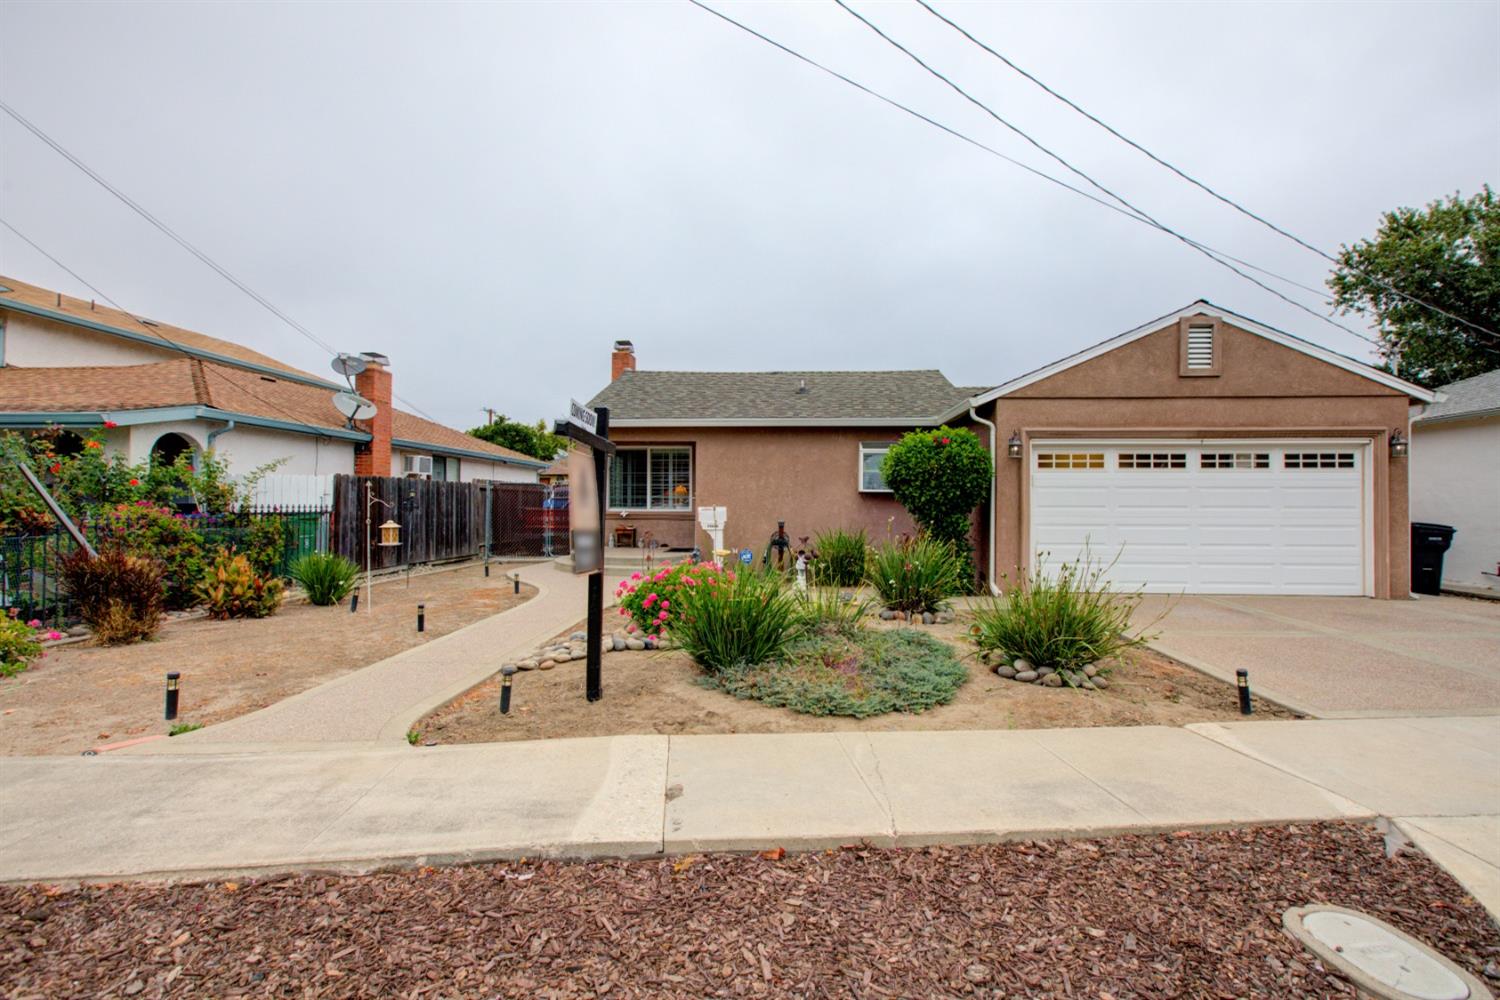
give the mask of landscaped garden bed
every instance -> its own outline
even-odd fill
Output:
[[[878,850],[857,846],[812,854],[720,855],[591,863],[515,862],[346,876],[314,874],[192,885],[0,886],[0,978],[13,998],[80,996],[567,997],[693,997],[720,996],[1200,998],[1354,996],[1354,989],[1282,931],[1281,916],[1289,908],[1319,901],[1364,911],[1430,944],[1477,978],[1500,965],[1500,934],[1481,907],[1427,857],[1406,851],[1388,858],[1381,834],[1366,824],[1328,824],[915,850]]]
[[[0,754],[75,754],[92,747],[170,731],[172,724],[163,720],[163,688],[166,671],[181,672],[181,725],[212,724],[254,711],[329,680],[517,605],[536,593],[528,584],[515,596],[512,582],[499,572],[485,578],[478,564],[376,584],[373,614],[365,594],[357,614],[349,613],[348,602],[322,607],[303,602],[287,602],[272,618],[188,619],[164,625],[151,641],[104,647],[95,640],[53,648],[23,672],[0,681]],[[416,633],[416,604],[425,603],[425,632]]]

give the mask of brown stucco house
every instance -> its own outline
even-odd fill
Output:
[[[885,448],[908,429],[946,425],[972,427],[990,445],[997,465],[993,496],[974,518],[977,559],[983,579],[1001,586],[1030,568],[1076,557],[1085,547],[1109,562],[1114,583],[1158,592],[1324,594],[1405,597],[1409,577],[1406,444],[1410,403],[1433,401],[1435,394],[1368,365],[1201,301],[989,389],[956,386],[937,371],[704,373],[636,370],[632,344],[616,342],[610,383],[590,403],[610,408],[611,436],[620,446],[610,475],[608,536],[622,544],[707,545],[694,517],[697,506],[727,507],[726,546],[760,551],[781,519],[794,540],[833,527],[865,528],[874,539],[913,529],[909,518],[885,489],[878,470]]]

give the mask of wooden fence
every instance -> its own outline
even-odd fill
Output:
[[[365,567],[367,530],[372,568],[377,570],[471,557],[487,553],[493,557],[537,557],[567,554],[567,491],[536,484],[445,482],[407,478],[336,475],[333,482],[332,549]],[[380,547],[379,525],[390,519],[401,525],[400,546]],[[377,501],[367,514],[367,483]]]

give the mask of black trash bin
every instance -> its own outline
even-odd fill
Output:
[[[1451,545],[1456,529],[1447,525],[1413,522],[1411,526],[1411,590],[1416,593],[1434,595],[1440,594],[1444,554]]]

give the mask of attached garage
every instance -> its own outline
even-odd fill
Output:
[[[1033,566],[1048,570],[1088,552],[1102,565],[1110,564],[1106,576],[1117,587],[1167,593],[1366,595],[1372,593],[1368,444],[1337,440],[1319,441],[1149,439],[1132,441],[1040,440],[1032,442],[1029,499]]]
[[[1201,301],[974,397],[974,411],[1009,446],[997,449],[996,490],[986,530],[990,562],[985,571],[1004,588],[1039,568],[1051,571],[1087,551],[1109,564],[1109,580],[1118,587],[1168,593],[1408,596],[1409,574],[1406,438],[1409,406],[1433,393],[1358,361]]]

